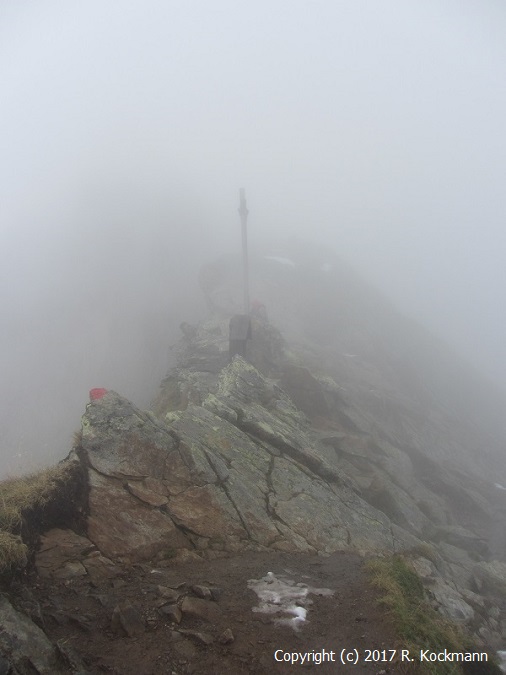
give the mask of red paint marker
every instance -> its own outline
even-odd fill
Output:
[[[107,393],[107,389],[103,388],[94,388],[89,391],[90,400],[92,401],[100,399]]]

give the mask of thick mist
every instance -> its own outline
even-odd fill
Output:
[[[72,434],[80,425],[80,416],[88,399],[88,390],[97,385],[120,391],[140,404],[146,407],[171,361],[171,346],[180,338],[179,323],[184,319],[194,320],[203,314],[204,306],[197,283],[198,269],[212,249],[212,244],[200,230],[198,214],[178,203],[177,195],[168,200],[133,186],[108,184],[108,196],[92,189],[67,207],[57,221],[53,215],[38,211],[38,223],[45,225],[40,231],[28,227],[23,234],[23,245],[4,250],[2,273],[4,331],[1,356],[2,380],[6,385],[1,415],[4,472],[30,469],[35,462],[60,459],[70,447]]]
[[[370,3],[363,0],[305,2],[141,2],[35,3],[6,0],[0,8],[0,150],[0,300],[1,304],[0,375],[2,382],[0,476],[52,462],[66,455],[92,386],[113,388],[146,406],[171,362],[171,346],[179,338],[179,322],[197,320],[207,310],[197,280],[200,264],[239,246],[238,187],[246,187],[251,241],[275,241],[293,235],[333,250],[406,313],[454,346],[455,350],[504,388],[506,329],[500,301],[504,286],[506,141],[505,46],[506,10],[497,2]]]

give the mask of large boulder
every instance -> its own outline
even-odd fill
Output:
[[[136,561],[176,555],[179,549],[234,551],[249,548],[267,548],[328,552],[349,547],[362,551],[396,551],[404,537],[394,536],[389,518],[362,499],[346,476],[323,459],[318,440],[311,433],[308,421],[282,389],[241,358],[236,357],[220,374],[214,391],[208,394],[202,405],[188,403],[184,409],[168,413],[163,422],[111,391],[90,403],[83,418],[83,431],[79,455],[87,467],[89,487],[87,535],[103,556],[113,561]]]
[[[490,595],[503,598],[506,598],[506,563],[495,560],[488,562],[482,561],[476,565],[473,571],[473,579],[476,587],[479,592],[485,595]]]
[[[132,561],[149,559],[155,556],[172,555],[177,548],[192,548],[191,543],[164,508],[169,492],[166,480],[169,476],[172,490],[183,489],[194,485],[194,481],[178,450],[177,443],[166,426],[162,425],[153,415],[142,412],[115,392],[108,392],[105,396],[88,404],[86,412],[82,419],[82,437],[79,453],[87,469],[89,486],[87,531],[89,538],[107,558]]]

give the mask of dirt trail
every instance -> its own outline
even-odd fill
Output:
[[[35,576],[31,580],[31,591],[40,604],[46,631],[53,640],[61,640],[84,658],[88,672],[121,675],[224,675],[310,672],[325,673],[395,673],[406,672],[396,661],[382,661],[382,650],[399,649],[392,630],[376,602],[376,593],[367,582],[362,558],[348,553],[336,553],[326,558],[299,554],[251,552],[224,559],[167,564],[156,568],[146,565],[131,568],[115,579],[92,583],[83,577],[65,581],[46,583]],[[309,595],[307,619],[296,632],[291,626],[276,623],[278,615],[252,611],[260,603],[254,591],[248,587],[248,580],[264,578],[269,572],[298,584],[333,590],[333,595]],[[186,597],[195,597],[195,584],[212,589],[214,599],[196,601],[213,608],[209,622],[185,612],[179,625],[163,613],[159,586],[177,590],[179,607]],[[111,621],[115,607],[126,603],[132,606],[132,637],[128,636]],[[316,659],[326,649],[326,659],[335,659],[320,664],[292,665],[275,660],[284,658],[284,654],[314,652]],[[354,665],[342,665],[340,659],[341,649],[357,650],[361,661]],[[226,642],[226,628],[231,630],[235,640],[227,644],[220,643],[219,638]],[[367,663],[368,649],[372,652]]]

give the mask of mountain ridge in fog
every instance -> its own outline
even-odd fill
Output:
[[[114,231],[95,227],[79,249],[87,263],[76,270],[81,287],[75,291],[72,311],[64,294],[54,293],[49,305],[33,307],[28,314],[13,305],[10,325],[13,362],[24,358],[34,363],[26,374],[21,368],[4,407],[4,439],[7,455],[19,446],[23,461],[18,465],[25,471],[61,458],[67,451],[90,387],[101,386],[116,389],[146,408],[167,367],[175,360],[170,347],[178,340],[180,321],[194,322],[206,314],[205,298],[213,297],[217,307],[227,311],[242,311],[242,275],[239,256],[224,253],[199,266],[204,257],[198,245],[194,255],[189,242],[176,266],[163,256],[170,251],[170,237],[165,236],[155,265],[150,264],[152,244],[146,241],[138,252],[125,241],[116,248]],[[485,434],[501,469],[504,434],[503,415],[505,395],[497,385],[487,379],[414,320],[403,315],[391,302],[328,248],[291,237],[253,245],[251,253],[251,298],[265,303],[271,322],[280,328],[287,340],[302,344],[322,371],[337,369],[336,379],[343,388],[361,389],[361,395],[386,407],[389,401],[409,401],[430,421],[434,401],[457,429],[464,418],[468,430],[461,442],[468,446],[472,434]],[[94,239],[108,246],[97,259],[93,252]],[[33,344],[51,345],[41,362]],[[114,260],[114,251],[124,252]],[[359,386],[353,379],[367,383]],[[484,450],[476,447],[478,457]],[[206,269],[212,273],[206,280]]]
[[[497,470],[505,476],[504,453],[506,434],[503,412],[506,404],[506,393],[494,382],[481,373],[442,339],[435,336],[422,325],[399,310],[381,293],[329,250],[293,238],[258,248],[251,256],[251,297],[265,303],[270,320],[281,330],[287,341],[302,346],[321,372],[331,374],[344,389],[349,389],[365,406],[384,408],[385,425],[388,408],[403,408],[406,416],[415,415],[417,428],[425,428],[426,438],[422,441],[429,455],[455,463],[468,462],[490,476]],[[215,263],[216,286],[213,292],[218,310],[239,311],[242,303],[242,279],[239,259],[225,257]],[[431,430],[435,418],[442,434],[450,433],[452,440],[444,450],[438,447],[438,437]],[[409,443],[409,432],[404,428],[402,435],[404,442]],[[460,454],[459,443],[465,448],[465,459]]]

